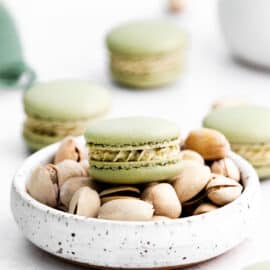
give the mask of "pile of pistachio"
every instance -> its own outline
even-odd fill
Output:
[[[171,219],[206,213],[212,211],[233,201],[241,195],[243,188],[241,184],[241,175],[238,167],[228,156],[230,145],[222,134],[214,130],[202,128],[190,132],[182,146],[183,150],[179,152],[183,165],[183,171],[174,178],[166,181],[135,185],[110,185],[93,180],[88,173],[88,161],[85,146],[80,145],[71,137],[66,138],[60,146],[52,163],[40,166],[34,170],[31,177],[27,183],[27,191],[35,199],[47,205],[73,214],[104,219],[128,221],[145,221]]]

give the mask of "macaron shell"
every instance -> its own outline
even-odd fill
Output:
[[[204,127],[211,128],[215,129],[223,133],[231,143],[261,143],[270,142],[270,125],[267,124],[270,118],[270,108],[264,107],[243,105],[243,106],[228,107],[224,108],[216,109],[206,116],[203,123]]]
[[[73,120],[94,118],[99,115],[105,113],[109,107],[110,98],[107,90],[99,86],[83,81],[52,81],[52,82],[37,84],[28,90],[26,92],[24,96],[24,106],[25,112],[29,115],[46,119],[51,119],[67,121]]]
[[[107,39],[107,45],[110,51],[121,54],[140,56],[156,55],[166,53],[173,50],[184,47],[186,42],[185,33],[175,24],[169,21],[163,20],[146,20],[142,21],[136,21],[124,24],[120,26],[115,28],[108,34]]]
[[[116,170],[114,169],[100,169],[93,167],[89,166],[89,173],[95,178],[100,181],[108,183],[117,184],[136,184],[169,179],[181,173],[183,167],[181,162],[173,164],[169,164],[162,166],[153,166],[137,168],[121,169]]]
[[[269,270],[270,268],[270,262],[260,262],[262,263],[258,263],[244,268],[243,270]]]
[[[126,117],[100,121],[93,124],[89,126],[85,134],[86,140],[89,143],[99,144],[106,145],[116,145],[125,146],[145,144],[153,144],[178,139],[180,135],[179,128],[173,123],[169,121],[163,119],[150,117]]]

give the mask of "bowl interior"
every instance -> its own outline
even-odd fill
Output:
[[[87,218],[71,214],[52,208],[37,201],[28,194],[26,190],[26,183],[30,177],[34,169],[39,166],[51,162],[53,159],[53,157],[58,148],[60,143],[56,143],[42,149],[28,157],[24,162],[20,168],[15,175],[13,181],[13,186],[16,191],[25,201],[45,212],[49,209],[51,213],[59,214],[64,215],[71,216],[76,219],[93,220],[93,218]],[[241,196],[233,202],[226,205],[204,215],[210,215],[217,211],[223,211],[223,209],[227,209],[234,206],[240,200],[244,200],[258,190],[259,186],[259,182],[258,177],[254,169],[248,162],[238,155],[232,152],[228,155],[235,161],[239,168],[241,172],[243,187],[244,185],[244,190]],[[144,223],[148,224],[153,222],[146,222],[114,221],[98,219],[94,218],[98,222],[112,222],[133,224]],[[199,216],[191,216],[178,219],[165,221],[168,222],[187,222],[187,220],[195,219]],[[75,139],[80,143],[85,143],[84,137],[79,137]]]

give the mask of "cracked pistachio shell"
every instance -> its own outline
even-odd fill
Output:
[[[99,211],[98,218],[104,219],[124,221],[148,221],[152,219],[154,210],[153,205],[147,202],[141,200],[133,199],[117,199],[108,202],[102,205]]]
[[[239,182],[240,180],[240,171],[236,164],[235,165],[234,161],[229,158],[226,158],[213,162],[212,166],[211,164],[211,169],[212,173],[219,174],[223,175],[224,176],[235,180]]]
[[[85,159],[79,162],[79,163],[85,171],[87,175],[88,173],[89,165],[89,161]]]
[[[74,140],[74,138],[69,136],[64,139],[62,143],[59,147],[55,155],[54,160],[54,164],[56,164],[64,160],[73,160],[79,162],[83,160],[84,159],[84,155],[82,147]]]
[[[183,160],[188,160],[192,161],[197,162],[202,165],[204,165],[204,160],[202,156],[198,153],[192,150],[182,150],[180,153],[180,158]]]
[[[117,199],[139,199],[140,195],[140,190],[137,188],[133,186],[118,186],[114,187],[108,188],[99,193],[101,200],[102,204],[103,204],[109,201]]]
[[[211,176],[211,172],[209,167],[190,161],[187,161],[183,163],[183,169],[181,173],[177,176],[174,178],[173,185],[179,199],[181,203],[183,203],[193,198],[203,190],[207,184]]]
[[[210,212],[211,211],[218,209],[218,207],[210,203],[203,203],[200,205],[194,210],[193,215],[198,215]]]
[[[205,160],[212,160],[221,159],[227,156],[230,149],[230,145],[228,141],[223,134],[218,131],[212,129],[206,128],[202,128],[200,129],[191,131],[185,141],[185,148],[188,149],[198,152]]]
[[[182,208],[179,200],[175,190],[174,189],[170,184],[166,183],[159,183],[161,184],[151,185],[144,190],[142,194],[142,199],[153,204],[154,210],[155,215],[161,216],[165,216],[171,218],[177,218],[180,216]]]
[[[154,215],[151,220],[152,221],[162,221],[171,220],[171,219],[165,216],[162,216]]]
[[[100,207],[100,199],[98,193],[94,190],[88,187],[81,187],[76,191],[72,197],[69,207],[69,213],[70,213],[82,216],[91,217],[97,217],[98,212]]]
[[[58,188],[56,178],[56,173],[50,166],[46,165],[47,166],[40,166],[34,170],[29,180],[26,185],[27,190],[30,195],[35,199],[42,203],[52,207],[56,207],[57,203],[58,192]]]
[[[126,196],[112,195],[114,196],[110,196],[102,197],[101,199],[101,203],[102,205],[110,201],[120,199],[135,199],[139,200],[140,199],[136,197]]]
[[[58,182],[59,187],[61,187],[68,178],[74,177],[87,176],[87,174],[86,172],[80,163],[77,162],[72,160],[64,160],[59,163],[55,165],[53,165],[57,172]]]
[[[241,194],[243,189],[242,185],[240,184],[236,181],[232,179],[219,175],[212,174],[212,177],[206,188],[207,197],[215,204],[221,206],[225,205],[233,201],[238,198]]]
[[[96,189],[96,185],[92,180],[90,177],[73,177],[64,182],[60,189],[60,193],[59,198],[60,196],[60,201],[64,206],[68,207],[71,199],[73,195],[78,189],[82,187],[87,186],[95,190]]]

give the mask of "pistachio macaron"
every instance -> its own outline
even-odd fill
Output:
[[[109,110],[110,99],[108,91],[100,86],[84,81],[77,81],[53,81],[45,83],[40,83],[35,85],[25,92],[23,100],[24,108],[27,117],[24,122],[23,132],[23,136],[26,143],[31,150],[37,150],[45,146],[60,140],[69,135],[75,136],[82,135],[85,131],[87,126],[94,120],[103,116]]]
[[[266,262],[262,262],[254,264],[243,269],[244,270],[269,270],[270,268],[270,261]]]
[[[260,178],[265,178],[270,176],[270,126],[267,124],[270,118],[270,108],[251,105],[243,105],[239,106],[226,107],[214,110],[207,115],[204,120],[203,125],[208,128],[213,128],[223,133],[227,138],[230,141],[232,150],[247,159],[255,168]]]
[[[163,119],[147,117],[126,117],[100,121],[89,126],[85,134],[86,140],[89,150],[89,173],[96,179],[105,182],[112,183],[131,184],[155,181],[168,179],[173,177],[180,173],[182,166],[180,158],[180,148],[179,144],[180,136],[178,127],[173,123]]]
[[[186,37],[184,32],[178,26],[167,20],[142,20],[140,21],[135,21],[123,24],[113,29],[108,33],[106,41],[110,56],[110,66],[112,75],[115,80],[120,83],[131,87],[140,88],[149,88],[164,85],[176,80],[183,69],[184,49],[186,45]]]

